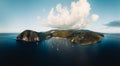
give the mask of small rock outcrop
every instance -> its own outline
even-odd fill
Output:
[[[41,40],[39,34],[37,32],[30,30],[26,30],[24,31],[20,34],[17,36],[16,40],[19,41],[32,42],[37,42]]]

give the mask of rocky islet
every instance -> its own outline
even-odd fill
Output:
[[[17,41],[32,42],[39,42],[43,40],[48,40],[52,38],[53,37],[55,37],[57,40],[57,38],[61,38],[62,39],[63,38],[64,40],[64,38],[75,44],[79,44],[83,45],[94,44],[102,41],[102,37],[103,37],[105,36],[101,33],[91,31],[87,30],[52,30],[44,32],[38,32],[30,30],[26,30],[24,31],[18,35],[16,39]]]

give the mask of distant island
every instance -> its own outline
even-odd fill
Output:
[[[75,44],[79,44],[83,45],[94,44],[100,42],[101,42],[102,38],[103,37],[105,36],[101,33],[91,31],[87,30],[52,30],[44,32],[38,32],[30,30],[26,30],[24,31],[17,36],[16,39],[17,41],[32,42],[39,42],[44,40],[48,40],[52,38],[53,37],[55,37],[57,39],[61,38],[66,39]]]

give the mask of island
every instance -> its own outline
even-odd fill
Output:
[[[17,36],[16,39],[17,41],[32,42],[39,42],[44,40],[48,40],[52,38],[52,37],[64,39],[64,38],[70,41],[71,43],[76,44],[86,45],[91,44],[95,44],[102,41],[102,37],[103,37],[105,36],[101,33],[95,32],[88,30],[52,30],[44,32],[38,32],[30,30],[26,30],[24,31]]]

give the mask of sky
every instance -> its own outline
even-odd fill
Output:
[[[61,4],[62,7],[66,7],[69,9],[66,11],[72,10],[71,5],[71,3],[75,2],[75,3],[79,1],[80,0],[0,0],[0,33],[17,32],[21,32],[25,30],[32,30],[40,32],[41,31],[46,31],[52,29],[53,26],[57,26],[57,28],[59,24],[61,24],[60,20],[57,18],[56,17],[56,15],[50,15],[50,13],[53,7],[54,9],[58,6],[57,5]],[[85,16],[82,18],[87,21],[85,21],[86,23],[84,29],[86,29],[99,32],[112,33],[120,33],[120,0],[87,0],[87,3],[89,3],[90,7],[89,6],[90,10],[86,10],[89,11],[89,15],[86,17],[90,18],[92,14],[93,15],[95,14],[99,16],[99,18],[96,22],[92,22],[88,23]],[[45,24],[49,24],[49,21],[53,21],[53,17],[52,19],[51,16],[54,16],[57,20],[54,20],[56,21],[52,23],[52,27],[51,25],[47,26],[43,25],[43,23]],[[54,12],[57,14],[57,13],[55,10]],[[79,3],[78,7],[80,5]],[[61,16],[60,19],[62,19]],[[66,22],[69,23],[69,22],[70,21]],[[50,18],[48,19],[49,16]],[[78,22],[77,25],[79,22],[78,20]],[[74,9],[73,11],[75,11]],[[62,15],[61,13],[60,15]],[[64,18],[63,20],[65,20]],[[57,21],[58,19],[59,21]],[[53,25],[54,23],[55,25]],[[57,23],[58,25],[56,25]],[[63,24],[62,25],[63,27]],[[68,25],[67,26],[68,28]]]

